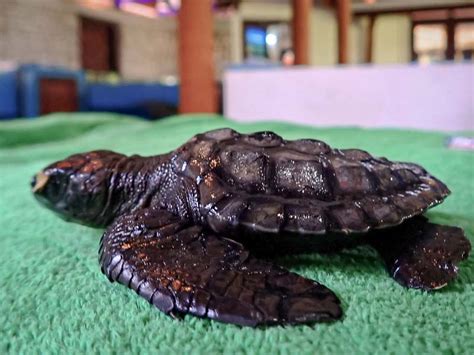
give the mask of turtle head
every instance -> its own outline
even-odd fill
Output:
[[[32,177],[31,185],[33,194],[40,203],[60,215],[63,219],[93,226],[104,226],[110,221],[111,217],[107,207],[107,202],[109,194],[109,184],[116,162],[125,156],[107,151],[94,151],[86,153],[73,155],[63,160],[51,164]]]

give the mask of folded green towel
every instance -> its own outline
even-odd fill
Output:
[[[373,130],[354,128],[314,128],[274,122],[247,124],[238,124],[216,116],[202,115],[178,116],[155,122],[150,122],[109,114],[58,114],[34,120],[0,123],[0,341],[0,353],[91,353],[104,352],[187,353],[244,352],[268,354],[280,353],[468,353],[474,351],[474,263],[472,257],[462,263],[459,278],[445,289],[431,293],[404,289],[389,278],[376,254],[366,246],[334,255],[311,255],[284,257],[280,263],[307,277],[316,279],[336,292],[343,302],[345,320],[329,324],[259,329],[242,328],[187,316],[184,321],[173,320],[161,313],[131,291],[118,284],[110,284],[100,271],[97,259],[98,244],[102,231],[64,222],[35,202],[29,190],[30,177],[47,164],[73,153],[96,149],[110,149],[125,153],[152,155],[172,150],[196,133],[226,126],[245,132],[264,130],[273,130],[288,139],[308,137],[321,139],[336,147],[357,147],[390,159],[418,162],[449,186],[453,193],[445,202],[428,213],[432,221],[462,226],[474,242],[474,153],[450,150],[445,147],[446,134],[399,130]]]

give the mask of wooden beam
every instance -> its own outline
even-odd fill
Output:
[[[376,18],[375,14],[368,16],[368,23],[366,31],[366,39],[365,58],[365,62],[368,63],[372,63],[373,57],[373,31]]]
[[[448,60],[454,60],[455,54],[455,23],[452,15],[452,11],[450,11],[448,16],[447,25],[447,38],[446,59]]]
[[[180,84],[180,113],[210,112],[216,112],[217,108],[217,102],[216,87],[214,77],[213,36],[213,25],[212,0],[182,0],[178,16],[179,60]]]
[[[310,25],[309,21],[312,5],[312,0],[292,0],[293,18],[292,24],[293,44],[295,56],[295,65],[305,65],[309,64],[309,37]]]
[[[347,64],[349,60],[349,34],[351,19],[351,0],[338,0],[337,7],[338,29],[338,60],[339,64]]]
[[[392,8],[355,9],[354,8],[353,15],[356,16],[379,15],[389,14],[393,14],[408,13],[422,11],[441,10],[452,9],[456,9],[473,8],[472,0],[470,0],[463,4],[450,4],[430,6],[431,5],[415,6],[407,6]]]

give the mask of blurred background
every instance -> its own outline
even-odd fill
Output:
[[[157,119],[177,113],[220,113],[237,121],[278,120],[315,125],[352,125],[372,127],[407,127],[420,129],[457,130],[473,129],[474,2],[450,0],[129,0],[2,0],[0,15],[0,119],[33,118],[54,112],[113,112],[133,115],[148,119]]]

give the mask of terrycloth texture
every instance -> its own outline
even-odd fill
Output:
[[[448,184],[453,194],[441,205],[427,213],[433,221],[463,226],[473,241],[474,231],[474,156],[472,152],[452,151],[444,147],[445,134],[395,130],[329,129],[303,127],[279,123],[237,124],[218,117],[200,116],[176,117],[152,123],[113,115],[83,114],[59,114],[32,121],[0,123],[0,271],[2,279],[0,293],[0,353],[88,353],[107,352],[185,353],[246,352],[267,354],[288,353],[468,353],[474,351],[474,263],[472,257],[461,264],[460,277],[443,291],[429,293],[404,289],[389,278],[380,260],[371,249],[363,247],[336,255],[309,255],[280,259],[282,264],[305,276],[318,280],[336,292],[343,302],[344,320],[333,324],[261,329],[241,328],[188,316],[181,323],[165,316],[131,291],[118,284],[110,284],[100,271],[97,260],[97,248],[102,231],[64,222],[34,201],[29,189],[29,178],[45,165],[73,153],[95,149],[110,149],[125,153],[156,154],[172,150],[196,133],[228,125],[243,132],[273,130],[289,139],[308,137],[321,139],[336,147],[358,147],[391,159],[418,162]]]

